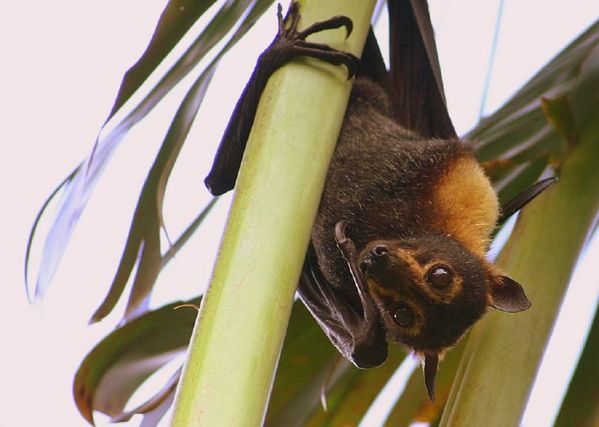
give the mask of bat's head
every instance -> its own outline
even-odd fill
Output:
[[[359,266],[367,281],[370,295],[377,307],[387,331],[388,337],[412,349],[424,358],[426,383],[432,397],[438,357],[457,342],[471,325],[483,315],[489,306],[508,312],[517,312],[530,308],[530,302],[517,282],[501,274],[487,261],[467,250],[464,246],[448,235],[435,234],[416,238],[397,240],[384,240],[372,242],[359,254]]]

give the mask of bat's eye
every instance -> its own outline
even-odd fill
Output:
[[[427,281],[435,288],[440,290],[444,289],[448,287],[452,284],[453,280],[452,274],[447,267],[441,265],[432,267],[427,274]]]
[[[395,323],[396,323],[400,326],[405,327],[409,327],[413,325],[415,320],[414,315],[411,309],[405,304],[399,304],[394,312],[393,311],[392,317]]]

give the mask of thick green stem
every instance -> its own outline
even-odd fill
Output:
[[[292,302],[329,163],[341,125],[351,85],[346,79],[346,69],[298,59],[273,75],[262,97],[237,183],[235,196],[210,287],[202,303],[176,399],[172,426],[259,426],[263,419],[290,313]],[[324,32],[311,38],[357,54],[361,51],[367,32],[374,0],[330,0],[326,2],[308,0],[303,3],[301,26],[339,14],[347,15],[353,20],[354,30],[350,38],[344,43],[344,29]]]
[[[524,410],[547,341],[573,269],[599,209],[599,191],[591,183],[599,183],[599,153],[595,138],[584,138],[582,142],[571,151],[564,161],[559,182],[531,204],[521,215],[514,230],[497,263],[512,277],[522,283],[534,306],[526,312],[517,314],[491,312],[472,329],[440,426],[517,426]]]

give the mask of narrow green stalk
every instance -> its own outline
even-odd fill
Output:
[[[351,85],[346,79],[346,69],[298,59],[273,75],[262,97],[237,184],[235,196],[210,287],[203,301],[191,341],[188,356],[176,397],[172,425],[177,427],[200,426],[259,426],[263,419],[290,313],[293,298],[329,163],[341,125]],[[345,43],[343,29],[315,35],[313,39],[359,54],[366,36],[375,0],[332,0],[326,1],[306,0],[301,8],[303,16],[300,26],[340,14],[351,16],[355,30]]]
[[[568,154],[561,169],[560,181],[526,209],[522,214],[498,262],[501,268],[523,285],[533,305],[527,312],[516,314],[491,312],[472,329],[440,426],[466,426],[507,427],[519,425],[542,355],[574,266],[599,209],[599,193],[594,183],[599,182],[599,154],[595,136],[585,139]]]

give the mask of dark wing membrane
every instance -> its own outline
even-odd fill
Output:
[[[426,0],[390,0],[388,3],[389,11],[390,57],[390,74],[394,112],[397,122],[404,127],[414,131],[426,138],[431,137],[449,139],[457,136],[447,109],[441,74],[432,25]]]
[[[299,297],[319,324],[331,341],[343,356],[350,360],[353,346],[352,333],[344,327],[343,318],[351,317],[358,318],[362,316],[359,300],[356,295],[352,302],[345,294],[334,288],[323,276],[318,266],[316,256],[311,243],[304,264],[298,290]]]
[[[318,323],[329,339],[343,356],[360,368],[365,368],[377,366],[383,363],[387,357],[387,342],[384,328],[378,324],[366,324],[363,311],[362,304],[354,287],[349,284],[342,289],[333,287],[323,276],[318,265],[313,247],[310,245],[306,257],[298,289],[299,297]]]
[[[390,87],[389,73],[387,69],[379,46],[373,31],[372,27],[371,27],[368,34],[362,54],[359,75],[367,77],[376,82],[387,91],[389,91]]]

